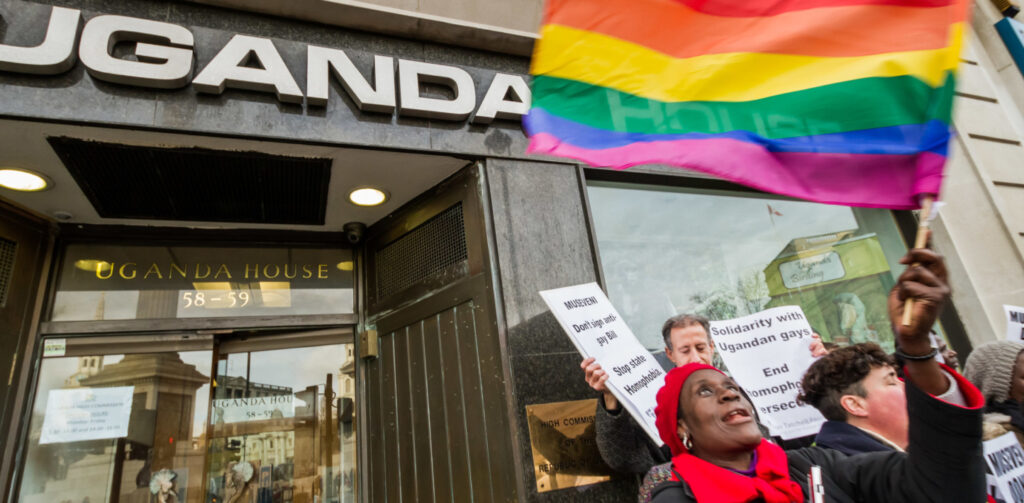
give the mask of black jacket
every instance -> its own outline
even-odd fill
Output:
[[[880,441],[859,428],[845,422],[828,420],[824,423],[815,439],[814,445],[824,448],[837,450],[847,455],[853,455],[872,452],[884,452],[896,450],[890,446]]]
[[[631,416],[620,407],[616,412],[610,412],[605,408],[603,399],[599,397],[595,414],[596,442],[601,456],[608,466],[617,472],[626,473],[645,474],[653,466],[668,462],[671,458],[669,447],[656,445]]]
[[[808,472],[812,465],[821,466],[825,491],[825,500],[830,503],[866,503],[885,502],[894,503],[933,502],[980,503],[986,501],[984,464],[981,442],[981,410],[956,407],[930,396],[918,389],[908,380],[905,387],[910,421],[910,446],[907,453],[892,451],[847,456],[839,451],[817,447],[787,451],[790,477],[804,488],[805,500],[809,502],[807,487]],[[688,486],[681,482],[672,481],[659,484],[652,491],[653,503],[697,502]]]

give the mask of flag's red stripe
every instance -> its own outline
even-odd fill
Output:
[[[859,5],[878,5],[916,7],[940,7],[954,4],[959,0],[662,0],[662,1],[679,3],[701,12],[718,16],[741,17],[747,17],[770,16],[788,12],[811,9],[833,7]],[[837,24],[843,21],[837,18]]]
[[[631,3],[628,8],[622,8],[622,0],[549,0],[549,17],[544,24],[555,24],[602,34],[647,47],[677,58],[736,52],[751,52],[833,57],[848,57],[893,52],[935,49],[947,46],[949,42],[949,24],[961,20],[963,10],[953,6],[926,9],[887,5],[851,6],[790,12],[766,18],[726,18],[702,13],[672,1],[647,1]],[[616,9],[616,15],[608,15]]]

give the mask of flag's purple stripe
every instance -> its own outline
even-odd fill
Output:
[[[704,139],[688,139],[639,143],[604,149],[589,149],[567,143],[548,133],[538,133],[531,136],[529,152],[574,158],[595,166],[609,166],[623,169],[633,165],[653,163],[665,164],[697,170],[761,190],[824,203],[857,206],[909,209],[918,209],[917,194],[939,194],[945,156],[930,152],[908,155],[784,152],[769,152],[758,145],[739,140],[722,138]]]
[[[927,151],[946,156],[949,136],[949,126],[941,121],[933,120],[923,124],[912,124],[854,131],[777,139],[766,138],[748,131],[733,131],[712,134],[706,133],[660,134],[613,131],[596,128],[554,115],[541,108],[532,108],[523,122],[530,136],[546,132],[565,142],[586,149],[599,149],[625,146],[637,142],[657,142],[681,140],[732,139],[761,145],[773,152],[841,153],[905,155]]]

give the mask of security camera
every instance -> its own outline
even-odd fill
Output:
[[[366,231],[366,225],[360,222],[350,222],[343,225],[343,231],[348,242],[353,245],[360,243]]]

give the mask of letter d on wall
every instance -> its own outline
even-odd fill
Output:
[[[459,121],[464,120],[473,112],[476,101],[475,86],[471,76],[463,69],[454,67],[399,59],[399,94],[400,100],[399,115]],[[452,89],[456,95],[453,100],[425,97],[421,96],[419,86],[421,81],[443,85]]]

